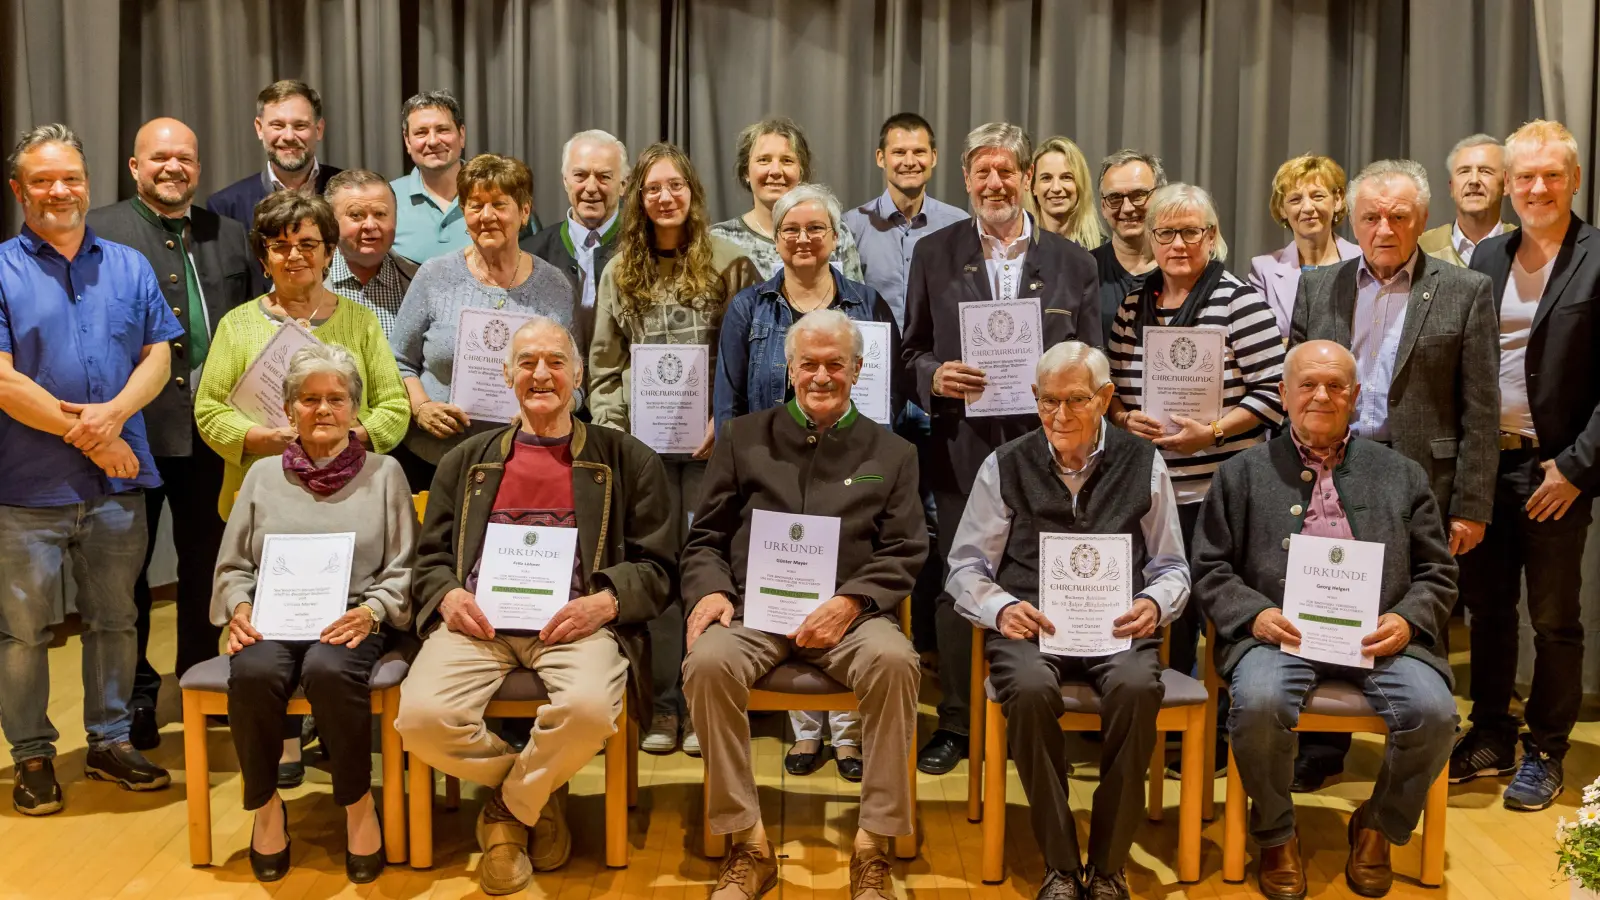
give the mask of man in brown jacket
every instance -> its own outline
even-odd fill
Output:
[[[536,316],[511,336],[505,375],[520,404],[520,422],[469,439],[444,457],[432,484],[419,541],[413,586],[417,633],[426,638],[403,688],[397,725],[409,750],[447,774],[496,788],[477,822],[481,886],[487,894],[513,893],[528,885],[533,871],[560,867],[571,853],[563,787],[611,736],[626,693],[630,712],[650,709],[649,667],[644,658],[646,625],[668,605],[676,568],[662,462],[647,446],[620,431],[589,427],[571,417],[573,387],[582,380],[582,357],[565,328],[551,320]],[[495,629],[477,600],[479,566],[490,524],[577,529],[569,598],[539,631]],[[551,702],[540,709],[526,747],[519,751],[485,728],[483,710],[506,676],[519,667],[534,669],[548,691]]]
[[[786,354],[794,398],[785,404],[730,421],[716,444],[683,558],[683,597],[692,608],[687,624],[689,651],[684,662],[684,690],[705,758],[711,830],[735,836],[712,900],[751,900],[776,884],[777,862],[763,829],[749,754],[748,695],[757,679],[790,657],[810,663],[854,691],[859,701],[864,731],[864,774],[861,809],[850,867],[851,896],[857,900],[884,900],[892,896],[886,851],[888,836],[912,833],[913,810],[906,779],[914,731],[919,667],[915,651],[896,625],[895,610],[910,591],[928,553],[927,531],[918,492],[918,466],[913,445],[859,414],[849,398],[862,364],[862,337],[853,323],[838,310],[817,310],[800,318],[786,334]],[[780,565],[761,544],[777,544],[796,553],[825,551],[825,541],[804,538],[806,523],[789,525],[783,542],[752,538],[756,512],[837,520],[834,590],[787,634],[756,629],[745,600],[754,589],[746,574],[752,564]]]

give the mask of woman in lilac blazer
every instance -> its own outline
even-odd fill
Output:
[[[1334,230],[1345,217],[1346,174],[1336,161],[1323,156],[1305,155],[1288,160],[1280,166],[1274,178],[1269,210],[1276,222],[1293,232],[1294,240],[1280,251],[1252,258],[1248,280],[1265,298],[1274,313],[1281,335],[1287,340],[1300,274],[1304,268],[1333,264],[1360,255],[1360,247],[1334,234]]]

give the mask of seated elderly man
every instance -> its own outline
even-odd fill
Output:
[[[1124,900],[1130,895],[1122,872],[1142,813],[1143,777],[1156,742],[1156,719],[1163,697],[1157,627],[1182,612],[1190,584],[1175,496],[1166,465],[1153,443],[1108,425],[1104,415],[1115,389],[1104,352],[1072,340],[1052,347],[1038,362],[1035,393],[1041,427],[1001,446],[983,461],[953,543],[947,589],[961,614],[989,631],[985,644],[992,682],[1006,714],[1009,741],[1029,803],[1032,825],[1047,866],[1039,900]],[[1069,623],[1048,618],[1040,604],[1041,534],[1124,535],[1130,537],[1130,608],[1113,622],[1112,638],[1131,640],[1130,648],[1105,655],[1059,655],[1041,650],[1040,633],[1052,635]],[[1057,721],[1065,711],[1061,680],[1088,680],[1102,696],[1103,735],[1100,782],[1094,794],[1087,868],[1082,863],[1069,798],[1065,737]]]
[[[588,427],[571,416],[574,385],[582,383],[582,359],[569,332],[551,319],[535,316],[511,335],[504,375],[519,404],[520,418],[510,426],[471,437],[445,455],[434,478],[420,535],[413,586],[417,633],[426,638],[404,685],[397,725],[409,750],[445,773],[495,788],[479,816],[476,833],[484,855],[478,871],[484,892],[510,894],[528,885],[532,871],[558,868],[570,855],[564,787],[613,733],[626,689],[629,711],[650,710],[645,627],[668,603],[676,569],[662,462],[645,445],[618,430]],[[486,545],[492,542],[504,552],[539,543],[540,532],[510,533],[495,526],[577,530],[568,598],[537,631],[535,610],[478,601]],[[540,709],[527,744],[520,752],[484,727],[484,709],[506,676],[518,667],[534,669],[548,690],[550,703]]]
[[[1246,792],[1254,800],[1249,827],[1259,846],[1260,892],[1275,900],[1304,897],[1307,891],[1290,791],[1295,753],[1294,727],[1307,693],[1323,679],[1343,680],[1359,687],[1389,730],[1384,760],[1370,798],[1353,813],[1348,828],[1351,851],[1344,871],[1351,890],[1365,897],[1383,896],[1391,886],[1390,844],[1406,844],[1419,818],[1430,786],[1449,759],[1456,716],[1442,634],[1456,594],[1457,569],[1428,477],[1420,465],[1379,443],[1350,435],[1349,424],[1360,388],[1355,357],[1338,343],[1319,340],[1299,344],[1288,353],[1280,393],[1292,427],[1273,441],[1250,448],[1222,464],[1203,507],[1192,557],[1196,600],[1217,629],[1216,666],[1231,685],[1230,737]],[[1313,661],[1285,651],[1301,647],[1304,636],[1283,610],[1292,534],[1377,543],[1383,547],[1377,627],[1359,641],[1370,668]]]
[[[704,478],[703,496],[683,556],[683,596],[693,607],[688,619],[683,688],[705,757],[711,830],[735,837],[711,897],[715,900],[751,900],[775,886],[778,863],[763,828],[751,763],[747,700],[753,682],[790,657],[813,664],[854,691],[859,701],[864,734],[864,772],[860,815],[849,870],[853,900],[885,900],[893,896],[886,850],[888,836],[911,834],[914,804],[906,783],[919,675],[917,654],[897,626],[894,613],[915,582],[929,546],[918,490],[918,464],[912,445],[858,413],[850,397],[862,365],[862,335],[851,320],[839,310],[816,310],[798,319],[785,337],[785,350],[794,397],[787,403],[734,419],[723,430]]]

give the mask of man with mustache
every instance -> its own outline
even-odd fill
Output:
[[[459,203],[457,177],[461,169],[467,132],[460,104],[450,91],[440,90],[421,92],[407,99],[402,108],[403,143],[414,167],[411,172],[390,182],[398,206],[395,222],[394,252],[417,263],[466,248],[469,242],[464,215]]]
[[[1430,256],[1464,267],[1470,265],[1474,250],[1481,242],[1515,228],[1514,224],[1502,220],[1501,210],[1505,189],[1504,148],[1497,137],[1480,133],[1465,138],[1456,144],[1447,158],[1451,198],[1455,203],[1456,215],[1454,222],[1424,232],[1419,239],[1420,248]]]
[[[1121,149],[1106,157],[1102,163],[1099,182],[1101,211],[1110,226],[1111,239],[1091,251],[1097,265],[1103,340],[1108,347],[1116,311],[1127,296],[1140,290],[1146,274],[1155,269],[1156,264],[1145,226],[1145,206],[1154,190],[1168,183],[1159,157],[1134,149]]]
[[[392,332],[401,303],[418,269],[418,264],[394,251],[396,237],[396,197],[391,185],[377,173],[366,169],[343,170],[329,181],[325,198],[333,208],[340,230],[337,252],[333,254],[324,283],[329,290],[352,299],[373,310],[386,337]]]
[[[145,492],[149,546],[153,548],[163,503],[170,502],[178,565],[176,676],[216,655],[220,631],[209,619],[212,574],[224,527],[212,500],[222,488],[223,461],[203,445],[194,424],[193,393],[216,326],[228,311],[249,299],[253,258],[243,226],[193,203],[201,171],[197,137],[177,119],[157,118],[139,128],[128,164],[137,191],[133,198],[90,211],[87,223],[99,236],[137,249],[154,268],[163,297],[186,334],[171,344],[171,371],[158,397],[143,411],[150,447],[162,484]],[[149,549],[134,595],[138,611],[137,663],[130,706],[132,717],[131,741],[138,750],[152,749],[160,743],[155,709],[162,678],[147,659],[151,598],[148,579]]]
[[[908,279],[903,362],[917,392],[918,404],[932,416],[929,442],[920,456],[927,481],[933,488],[938,523],[939,561],[947,558],[979,466],[997,447],[1037,427],[1037,416],[1021,415],[969,418],[965,413],[967,397],[980,395],[987,383],[983,372],[961,361],[960,304],[967,302],[1037,298],[1040,304],[1043,351],[1065,340],[1098,341],[1102,336],[1095,261],[1086,250],[1056,234],[1036,228],[1021,202],[1031,180],[1032,143],[1020,126],[998,122],[980,126],[968,134],[961,162],[974,218],[949,225],[918,241]],[[947,592],[939,596],[935,614],[941,692],[938,729],[919,753],[918,768],[929,774],[947,774],[967,752],[970,681],[970,629]]]
[[[130,743],[130,705],[137,649],[134,585],[144,564],[147,539],[145,490],[161,487],[141,410],[160,394],[168,381],[172,352],[168,342],[187,337],[167,305],[149,261],[129,247],[102,239],[85,223],[90,186],[82,143],[67,126],[49,123],[26,131],[7,159],[10,189],[23,209],[24,226],[18,236],[0,244],[0,473],[0,703],[0,720],[14,763],[13,807],[24,815],[47,815],[62,809],[62,792],[53,770],[57,733],[48,716],[50,627],[64,566],[74,568],[77,609],[83,620],[83,717],[87,735],[86,775],[137,791],[165,788],[169,773],[150,762]]]

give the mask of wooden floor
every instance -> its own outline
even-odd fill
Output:
[[[175,773],[171,789],[139,795],[83,778],[79,641],[73,637],[50,652],[52,672],[51,718],[62,733],[56,769],[65,789],[66,811],[44,819],[29,819],[0,804],[0,898],[169,898],[274,896],[280,900],[321,900],[341,896],[413,900],[477,896],[472,828],[482,788],[467,784],[461,810],[436,814],[436,867],[428,872],[392,866],[376,883],[357,888],[343,874],[343,817],[332,801],[326,771],[312,767],[306,785],[287,793],[295,869],[275,886],[254,883],[246,856],[251,819],[239,808],[240,786],[229,736],[222,728],[210,731],[216,866],[195,869],[189,865],[177,691],[170,677],[162,698],[163,745],[149,755]],[[631,821],[632,864],[624,870],[605,869],[602,860],[601,764],[598,758],[574,780],[571,808],[575,854],[563,871],[538,876],[526,895],[562,899],[632,897],[671,900],[705,897],[716,868],[697,852],[702,762],[679,754],[640,757],[640,803]],[[1558,815],[1573,816],[1581,787],[1600,773],[1600,724],[1580,723],[1567,764],[1567,791],[1556,806],[1542,813],[1518,814],[1501,809],[1496,782],[1480,782],[1452,791],[1445,887],[1431,891],[1416,884],[1421,840],[1395,850],[1397,882],[1391,897],[1502,900],[1567,897],[1567,886],[1554,878],[1552,835]],[[784,773],[778,716],[760,720],[754,752],[765,821],[783,859],[775,898],[846,897],[848,845],[855,823],[857,788],[839,778],[832,764],[808,778]],[[925,839],[919,859],[895,864],[895,879],[905,898],[1033,898],[1043,869],[1013,768],[1008,804],[1008,881],[995,887],[980,883],[980,826],[965,820],[965,764],[947,777],[921,776],[918,789]],[[1376,740],[1357,738],[1345,782],[1300,800],[1299,826],[1314,897],[1352,898],[1342,879],[1347,815],[1366,794],[1382,748]],[[1175,878],[1176,784],[1169,781],[1166,822],[1141,826],[1127,871],[1134,896],[1158,898],[1257,897],[1252,881],[1230,886],[1220,878],[1220,817],[1204,829],[1202,882],[1183,886]],[[1098,747],[1074,742],[1078,765],[1071,786],[1081,834],[1086,832]],[[156,608],[152,654],[157,666],[171,670],[172,607]],[[0,767],[0,788],[9,791],[12,771]],[[931,707],[923,707],[923,729],[931,728]]]

